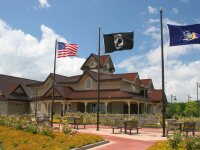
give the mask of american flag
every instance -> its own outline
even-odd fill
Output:
[[[67,57],[68,56],[77,56],[78,46],[77,44],[71,44],[60,42],[58,42],[57,54],[57,58]]]

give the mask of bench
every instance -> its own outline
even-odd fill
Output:
[[[186,132],[186,136],[188,136],[188,132],[192,132],[193,137],[195,134],[195,126],[196,122],[184,122],[183,129],[183,130],[181,131]]]
[[[83,125],[85,129],[86,124],[83,122],[83,118],[69,117],[67,119],[68,124],[71,124],[74,129],[76,128],[77,130],[79,125]]]
[[[119,120],[115,119],[114,127],[113,125],[112,127],[112,131],[114,135],[114,130],[116,129],[120,129],[120,132],[122,132],[122,128],[126,127],[125,126],[125,121],[123,120]]]
[[[139,129],[142,127],[138,127],[138,120],[132,120],[131,121],[127,121],[125,122],[125,126],[124,130],[125,128],[125,133],[127,133],[127,130],[131,130],[130,131],[130,136],[132,132],[131,133],[132,130],[136,130],[138,135],[139,131]]]

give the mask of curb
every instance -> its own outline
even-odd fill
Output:
[[[70,150],[87,150],[91,148],[99,146],[105,144],[109,143],[109,141],[107,140],[105,141],[103,141],[92,144],[87,145],[80,148],[75,148]]]

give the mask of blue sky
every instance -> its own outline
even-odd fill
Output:
[[[200,0],[175,0],[177,1],[161,0],[158,1],[152,0],[75,0],[18,0],[18,1],[0,0],[0,69],[0,73],[39,80],[44,80],[53,69],[53,56],[55,37],[62,41],[66,41],[70,43],[77,43],[79,47],[78,57],[59,59],[57,62],[57,73],[68,76],[81,74],[80,67],[91,53],[97,53],[98,45],[98,26],[101,25],[102,31],[101,35],[109,33],[133,31],[135,35],[134,40],[134,50],[117,52],[110,54],[113,60],[116,69],[116,73],[138,72],[141,78],[152,78],[154,83],[155,88],[161,88],[160,51],[160,28],[159,11],[161,6],[163,10],[164,37],[166,93],[169,101],[171,93],[177,97],[178,101],[186,101],[189,93],[192,100],[196,100],[196,83],[200,81],[200,77],[199,73],[200,67],[200,45],[193,45],[173,47],[168,47],[168,35],[166,23],[181,25],[193,24],[200,23],[199,8],[200,4]],[[104,54],[103,41],[101,38],[101,54]]]

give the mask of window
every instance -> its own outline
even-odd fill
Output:
[[[95,68],[96,66],[96,64],[93,60],[90,64],[91,69],[92,68]]]
[[[105,113],[105,104],[103,103],[99,103],[99,113],[102,113],[100,114]],[[97,111],[97,104],[91,104],[91,106],[90,111],[94,113],[98,112]]]
[[[21,103],[16,103],[16,107],[23,107],[23,104]]]
[[[85,85],[86,89],[91,89],[92,87],[92,79],[91,78],[87,78],[85,82]]]

